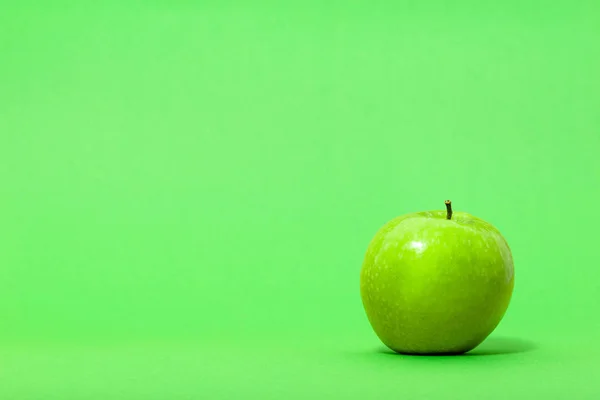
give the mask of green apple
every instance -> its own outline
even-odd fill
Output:
[[[362,301],[369,321],[380,340],[391,349],[399,353],[412,354],[460,354],[474,349],[494,330],[506,312],[513,291],[514,281],[513,259],[509,246],[498,230],[490,223],[464,212],[452,212],[450,201],[446,201],[446,210],[420,212],[404,215],[391,220],[378,231],[368,247],[360,275],[360,286]]]

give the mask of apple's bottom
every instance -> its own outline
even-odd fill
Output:
[[[395,343],[395,346],[391,343],[386,343],[382,341],[388,349],[397,354],[420,356],[451,356],[462,355],[474,350],[483,340],[469,340],[468,342],[464,341],[461,343],[419,343],[414,341],[410,343]]]
[[[402,355],[417,356],[454,356],[467,354],[468,350],[464,351],[440,352],[420,352],[400,351],[394,350],[392,351],[396,354]]]
[[[477,346],[471,347],[467,347],[451,349],[430,350],[400,349],[387,346],[387,352],[391,354],[405,355],[416,356],[452,356],[463,355],[474,349]]]

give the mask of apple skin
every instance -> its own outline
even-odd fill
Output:
[[[514,270],[512,254],[506,241],[497,229],[489,223],[464,212],[454,212],[450,220],[446,218],[446,211],[427,211],[404,215],[391,220],[378,231],[368,247],[360,274],[360,288],[362,301],[369,321],[380,340],[393,351],[406,354],[462,354],[475,348],[494,330],[504,316],[512,295],[514,283]]]

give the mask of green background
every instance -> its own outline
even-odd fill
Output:
[[[600,7],[596,1],[457,1],[202,2],[166,1],[115,2],[0,2],[0,398],[10,400],[39,399],[339,399],[599,398],[600,276],[598,233],[600,214]],[[501,325],[479,349],[464,357],[407,357],[388,354],[369,327],[359,296],[359,271],[368,241],[385,221],[404,213],[441,208],[448,197],[457,211],[468,211],[497,225],[513,249],[516,275],[514,298]]]

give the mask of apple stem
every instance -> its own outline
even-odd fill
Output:
[[[446,200],[445,202],[447,213],[446,219],[449,220],[451,220],[452,215],[452,211],[451,202],[450,200]]]

